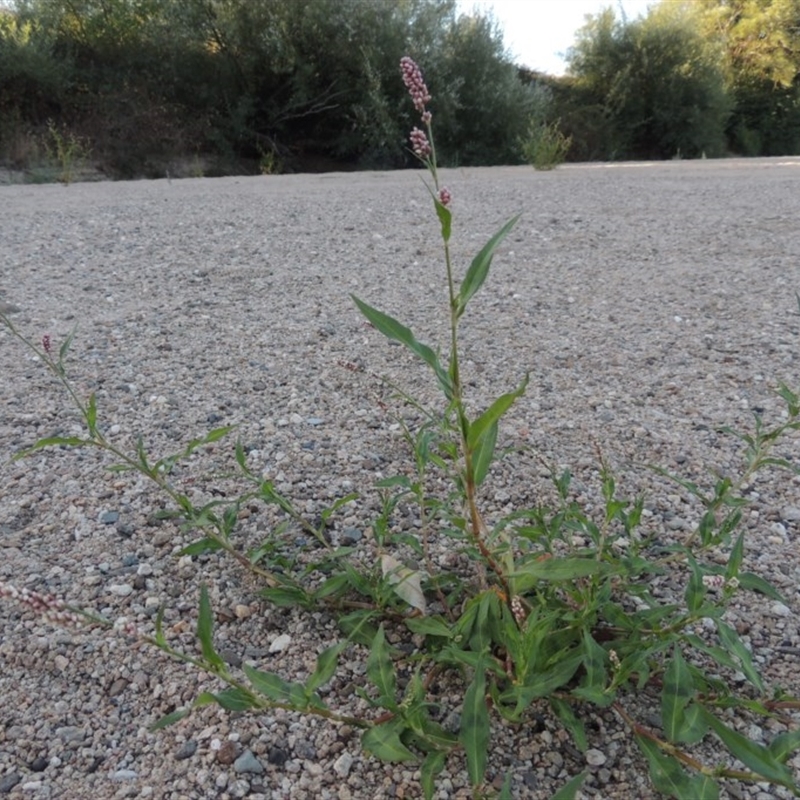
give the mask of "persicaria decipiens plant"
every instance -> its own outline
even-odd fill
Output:
[[[231,432],[219,427],[172,455],[153,460],[141,440],[132,454],[103,437],[94,393],[84,402],[67,378],[64,362],[71,336],[56,350],[48,334],[33,344],[1,313],[0,321],[58,378],[84,420],[85,435],[42,439],[17,457],[48,447],[99,449],[116,460],[112,470],[145,475],[173,504],[165,513],[199,535],[180,555],[226,553],[259,581],[262,601],[318,614],[323,608],[338,620],[342,638],[318,653],[313,671],[290,679],[259,667],[257,658],[233,666],[215,649],[215,617],[207,587],[200,584],[195,649],[170,645],[160,609],[149,637],[125,617],[104,623],[114,632],[148,642],[225,686],[162,718],[154,727],[163,727],[212,702],[236,712],[281,708],[358,729],[364,751],[387,762],[418,762],[422,795],[433,798],[438,774],[461,758],[476,797],[504,776],[488,774],[492,730],[503,721],[526,733],[533,713],[565,728],[582,753],[592,746],[586,708],[625,724],[647,760],[654,789],[679,800],[717,800],[721,781],[770,782],[800,797],[800,788],[788,759],[798,750],[800,735],[790,715],[800,710],[799,700],[766,686],[751,651],[725,617],[732,593],[755,590],[777,601],[785,601],[767,581],[744,570],[746,530],[741,530],[742,489],[763,465],[793,466],[770,450],[783,433],[800,430],[800,397],[782,384],[779,392],[790,412],[773,430],[759,422],[753,435],[745,435],[746,467],[738,478],[719,480],[711,493],[671,475],[706,508],[702,521],[687,539],[674,532],[643,533],[644,497],[625,498],[600,454],[598,503],[579,502],[570,471],[552,469],[553,506],[486,510],[481,493],[491,471],[501,441],[500,422],[525,391],[528,377],[479,411],[463,397],[471,385],[462,374],[458,323],[487,279],[495,252],[518,220],[514,216],[499,228],[462,272],[451,257],[452,193],[439,183],[428,88],[415,61],[404,56],[399,67],[421,125],[410,130],[411,149],[432,176],[429,192],[441,233],[448,334],[443,348],[423,344],[403,322],[355,297],[357,307],[376,331],[402,345],[429,370],[444,399],[432,409],[399,390],[412,413],[399,417],[411,456],[399,474],[379,480],[380,507],[358,547],[334,547],[326,530],[331,516],[357,496],[338,497],[311,522],[265,478],[251,471],[241,442],[234,453],[247,490],[198,508],[173,479],[172,467]],[[0,595],[61,624],[98,620],[54,597],[0,582]],[[273,506],[282,517],[259,544],[240,534],[241,508],[260,502]],[[337,696],[335,676],[343,653],[364,661],[356,717],[351,695]],[[769,719],[771,742],[751,741],[738,731],[755,716]],[[706,765],[692,747],[714,736],[730,755]],[[587,775],[577,754],[574,774],[557,794],[573,799]],[[509,770],[498,798],[528,797]],[[362,371],[354,362],[339,361],[344,370]],[[647,725],[634,716],[647,705]],[[442,550],[459,557],[442,563]]]

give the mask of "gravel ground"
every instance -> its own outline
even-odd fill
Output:
[[[132,448],[139,433],[157,455],[221,425],[237,424],[251,463],[312,516],[329,500],[357,489],[363,496],[340,512],[334,533],[364,544],[376,479],[405,471],[407,452],[380,398],[387,399],[376,375],[386,375],[424,398],[435,398],[424,371],[408,354],[365,325],[348,297],[351,292],[405,320],[424,341],[445,342],[443,278],[436,224],[418,174],[406,172],[0,187],[0,305],[24,334],[60,341],[77,325],[69,368],[81,392],[97,391],[100,423],[118,445]],[[776,382],[800,386],[800,159],[573,166],[543,174],[527,168],[463,169],[442,173],[454,197],[456,263],[463,265],[508,216],[522,210],[523,218],[497,254],[489,280],[472,305],[463,327],[466,378],[476,408],[512,386],[529,370],[532,382],[501,428],[502,444],[517,451],[495,467],[485,488],[488,517],[547,496],[541,458],[573,467],[581,502],[595,498],[599,448],[630,495],[647,490],[647,519],[673,537],[691,529],[701,513],[687,493],[635,464],[654,463],[699,481],[739,464],[734,440],[717,432],[721,425],[748,426],[754,409],[773,422],[782,418]],[[414,767],[381,764],[360,754],[356,733],[285,713],[233,716],[209,706],[163,732],[147,732],[153,721],[215,684],[152,650],[95,630],[55,628],[11,602],[4,602],[0,623],[0,794],[29,798],[415,798],[422,795]],[[199,584],[208,584],[217,615],[217,644],[232,665],[244,659],[291,677],[307,675],[317,652],[338,638],[328,616],[260,606],[255,584],[222,557],[179,558],[175,553],[194,536],[152,516],[162,499],[139,478],[103,471],[104,460],[89,452],[48,451],[0,471],[0,581],[49,593],[151,631],[156,607],[166,602],[169,636],[191,650]],[[800,477],[771,473],[748,489],[746,567],[773,581],[789,605],[741,593],[729,612],[770,683],[799,694]],[[582,755],[546,712],[523,727],[497,729],[488,774],[498,785],[510,769],[516,797],[545,798],[584,768],[591,770],[582,796],[618,800],[655,796],[631,735],[612,712],[586,713],[591,751]],[[78,420],[51,377],[3,330],[0,337],[0,462],[40,436],[77,432]],[[231,447],[221,442],[183,471],[198,501],[222,490]],[[348,653],[330,692],[357,707],[351,688],[363,680],[363,656]],[[463,763],[454,757],[440,782],[439,798],[469,798]],[[258,542],[273,522],[269,512],[244,510],[241,536]],[[727,784],[722,796],[762,800],[789,795],[769,787]],[[800,464],[797,437],[782,444],[779,454]],[[749,724],[749,736],[772,738],[771,723]],[[641,697],[643,721],[658,710],[657,698]],[[705,755],[711,763],[724,758],[709,741]]]

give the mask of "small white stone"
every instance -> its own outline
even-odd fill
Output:
[[[596,749],[588,749],[585,754],[586,762],[591,766],[602,766],[606,761],[606,755],[602,752]]]
[[[781,617],[785,617],[790,616],[792,612],[789,607],[782,603],[776,601],[771,607],[771,612],[775,615]]]
[[[130,595],[133,591],[133,587],[128,584],[111,584],[108,588],[109,592],[118,596],[123,597]]]
[[[269,648],[269,653],[277,653],[282,652],[287,649],[291,642],[291,636],[287,634],[281,634],[274,639]]]
[[[334,772],[340,777],[344,778],[348,776],[353,763],[353,756],[345,750],[336,760],[333,765]]]

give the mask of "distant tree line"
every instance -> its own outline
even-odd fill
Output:
[[[172,158],[192,156],[213,157],[220,171],[272,171],[329,167],[392,168],[411,165],[406,135],[416,119],[397,72],[401,55],[410,54],[421,64],[432,92],[438,153],[444,165],[519,164],[530,124],[558,125],[571,140],[571,160],[687,157],[800,153],[800,0],[701,0],[661,2],[642,20],[619,19],[610,8],[587,21],[569,55],[569,74],[561,79],[518,69],[504,49],[501,31],[490,17],[457,13],[455,0],[18,0],[0,9],[0,163],[24,167],[47,136],[73,136],[111,176],[161,175]]]

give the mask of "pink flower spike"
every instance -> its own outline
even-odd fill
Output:
[[[452,200],[452,196],[450,191],[446,187],[442,187],[439,191],[438,196],[439,201],[443,207],[448,207]]]
[[[42,345],[45,352],[50,355],[52,351],[51,338],[49,334],[44,334],[42,338]]]
[[[432,118],[431,112],[427,110],[422,113],[421,118],[422,122],[426,125],[430,125]]]
[[[410,139],[413,151],[419,158],[424,159],[431,155],[432,151],[426,135],[423,131],[415,127],[414,127],[410,133]]]
[[[423,78],[421,71],[416,63],[409,56],[404,56],[401,60],[400,65],[404,83],[408,89],[414,105],[417,111],[421,112],[425,112],[425,105],[432,99]]]

